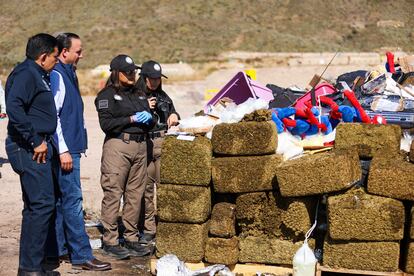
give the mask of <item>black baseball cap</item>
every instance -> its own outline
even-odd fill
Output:
[[[161,66],[158,62],[151,60],[144,62],[141,67],[140,75],[151,78],[162,78],[160,77],[169,78],[163,74],[162,75],[162,70]]]
[[[123,54],[121,54],[112,59],[112,60],[110,64],[110,71],[115,70],[117,70],[123,72],[127,72],[132,71],[138,69],[140,69],[140,67],[135,64],[133,60],[130,56]]]

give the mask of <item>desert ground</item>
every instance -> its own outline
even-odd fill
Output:
[[[0,161],[3,165],[0,169],[2,176],[0,180],[0,275],[16,275],[18,266],[19,239],[20,233],[22,202],[21,197],[21,190],[18,176],[12,170],[6,156],[4,143],[7,133],[6,127],[8,121],[5,119],[0,121]],[[100,185],[100,165],[101,151],[104,135],[100,128],[96,111],[94,105],[94,96],[87,96],[83,98],[85,105],[85,118],[89,141],[89,148],[81,163],[81,174],[84,202],[84,208],[88,214],[99,217],[102,192]],[[163,87],[173,100],[178,112],[185,118],[202,109],[204,102],[204,90],[214,88],[222,88],[237,72],[247,68],[239,65],[232,68],[215,71],[202,80],[188,81],[170,81]],[[306,65],[300,65],[273,66],[257,68],[257,81],[263,84],[272,83],[284,87],[295,85],[305,87],[314,74],[323,72],[324,66],[316,64]],[[101,273],[108,275],[122,275],[143,274],[144,269],[139,265],[146,264],[145,260],[132,259],[128,261],[119,261],[114,264],[114,268],[111,272]],[[344,72],[360,69],[369,69],[374,64],[358,64],[332,65],[326,72],[326,77],[335,77]],[[69,275],[75,272],[66,264],[57,269],[64,275]],[[110,259],[101,255],[100,250],[96,250],[96,255],[106,260]],[[101,275],[97,273],[80,272],[84,275]]]

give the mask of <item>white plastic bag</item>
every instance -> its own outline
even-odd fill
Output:
[[[317,224],[317,217],[319,206],[319,200],[316,208],[316,212],[314,224],[312,226],[305,235],[304,243],[295,254],[293,260],[293,276],[314,276],[315,272],[316,264],[317,260],[312,249],[308,245],[308,240],[311,235]]]
[[[400,148],[402,150],[409,153],[411,148],[411,144],[414,138],[410,133],[408,130],[403,130],[403,135],[401,139]]]
[[[225,265],[220,264],[212,265],[196,271],[193,271],[186,267],[185,263],[177,258],[179,257],[172,254],[167,254],[162,257],[157,261],[156,268],[157,272],[157,276],[213,276],[217,274],[224,276],[235,276]]]
[[[299,249],[294,256],[293,261],[293,275],[296,276],[311,276],[315,275],[315,267],[317,260],[314,255],[313,250],[309,248],[309,247],[306,240],[304,243]]]

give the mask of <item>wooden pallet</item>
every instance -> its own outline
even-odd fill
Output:
[[[235,264],[237,265],[228,266],[231,271],[236,274],[246,276],[253,276],[257,275],[257,272],[264,273],[272,273],[272,275],[281,276],[287,276],[293,274],[293,269],[288,267],[275,266],[271,265],[257,264]],[[204,268],[211,265],[211,264],[201,262],[199,263],[186,263],[185,264],[188,268],[192,270],[196,270]],[[151,259],[151,272],[154,276],[156,273],[156,265],[157,259]]]
[[[414,274],[409,274],[401,271],[391,272],[385,272],[371,271],[359,270],[351,269],[337,268],[333,268],[325,266],[322,266],[318,264],[316,270],[316,276],[322,276],[322,272],[327,272],[345,274],[363,275],[384,276],[414,276]]]

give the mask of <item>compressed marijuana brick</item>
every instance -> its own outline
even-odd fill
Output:
[[[225,202],[221,202],[214,205],[211,216],[210,225],[209,231],[210,235],[218,237],[226,238],[230,238],[236,235],[236,231],[235,227],[236,221],[235,217],[236,213],[236,206],[237,205]]]
[[[174,137],[166,137],[163,143],[162,149],[161,170],[161,183],[185,185],[184,184],[207,186],[210,184],[211,176],[211,169],[212,147],[209,139],[204,137],[198,137],[193,141],[178,140]]]
[[[245,155],[253,155],[274,154],[277,147],[277,133],[275,124],[271,121],[266,121],[264,122],[247,122],[233,123],[229,124],[225,123],[219,124],[214,127],[211,140],[214,153],[225,155],[234,155],[238,156]]]
[[[331,239],[336,240],[385,241],[396,241],[403,239],[404,230],[405,210],[402,202],[394,199],[372,195],[365,193],[363,189],[355,189],[343,194],[329,197],[327,206],[328,214],[329,235]]]
[[[236,264],[238,261],[239,252],[238,243],[238,237],[234,237],[229,239],[219,238],[208,238],[205,250],[205,260],[209,263],[221,264],[230,265]]]
[[[286,197],[305,196],[321,194],[343,190],[349,187],[358,181],[361,177],[361,169],[358,154],[354,150],[344,151],[336,151],[305,156],[301,158],[290,160],[282,163],[276,170],[277,182],[279,186],[281,194]]]
[[[371,158],[378,154],[386,155],[390,153],[394,153],[400,151],[401,133],[401,128],[397,125],[381,125],[357,123],[341,123],[336,127],[335,149],[357,149],[358,153],[361,158]]]
[[[203,260],[205,247],[208,234],[208,222],[201,224],[168,223],[164,222],[160,222],[157,227],[156,256],[161,257],[167,254],[174,254],[181,260],[191,262],[199,262]]]
[[[214,190],[218,193],[233,193],[252,192],[272,190],[275,183],[275,173],[282,160],[280,155],[272,154],[274,155],[252,156],[224,157],[212,159],[212,175]]]
[[[170,222],[197,223],[202,223],[208,220],[211,209],[211,192],[210,187],[206,187],[183,185],[162,184],[157,187],[157,209],[158,215],[161,221]]]
[[[368,180],[367,191],[370,193],[382,196],[403,200],[414,200],[414,164],[403,160],[400,156],[389,156],[389,158],[377,157],[372,160]]]
[[[398,270],[399,265],[400,247],[399,242],[362,242],[340,241],[335,242],[333,241],[325,241],[324,248],[323,265],[335,268],[342,268],[375,271],[393,272]]]

